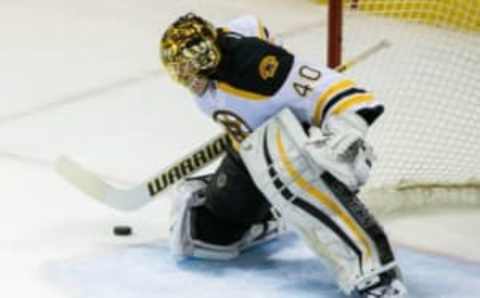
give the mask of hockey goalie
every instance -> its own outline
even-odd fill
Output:
[[[337,72],[294,55],[278,44],[258,19],[252,16],[241,17],[224,26],[217,26],[190,12],[176,20],[165,32],[161,41],[161,60],[171,77],[192,92],[200,109],[215,121],[223,125],[233,140],[233,145],[214,174],[191,178],[178,187],[172,212],[171,249],[177,256],[227,260],[237,257],[246,249],[277,237],[289,227],[298,234],[333,274],[341,290],[349,297],[376,298],[393,298],[406,297],[407,291],[387,237],[380,225],[355,195],[366,182],[375,159],[372,148],[365,139],[369,128],[383,112],[384,108],[371,94]]]

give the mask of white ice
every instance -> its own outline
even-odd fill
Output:
[[[0,192],[3,205],[0,209],[0,291],[2,297],[146,297],[244,297],[338,297],[337,291],[315,259],[293,236],[252,251],[231,264],[188,261],[177,264],[169,255],[166,246],[169,197],[165,196],[138,212],[127,214],[119,213],[98,204],[74,189],[53,172],[50,165],[61,154],[68,154],[116,184],[128,186],[140,181],[218,132],[219,128],[197,111],[188,94],[168,80],[159,65],[157,43],[165,26],[183,12],[194,11],[221,22],[242,14],[257,14],[276,32],[283,33],[286,46],[303,55],[307,54],[323,62],[325,10],[309,1],[242,0],[238,1],[179,0],[175,1],[92,0],[74,1],[47,0],[43,1],[24,0],[0,2],[0,151]],[[480,272],[480,257],[478,233],[480,215],[475,209],[430,215],[412,216],[387,223],[387,229],[399,246],[399,255],[409,283],[417,297],[477,297]],[[134,236],[127,238],[114,237],[110,231],[116,224],[130,224],[134,230]]]

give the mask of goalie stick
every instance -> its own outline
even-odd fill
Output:
[[[55,170],[68,181],[81,191],[100,202],[118,210],[128,211],[137,209],[145,205],[152,200],[155,196],[164,191],[184,178],[196,172],[210,164],[222,155],[231,143],[230,137],[226,134],[220,134],[194,150],[190,153],[163,169],[156,175],[137,186],[127,190],[118,189],[105,182],[96,174],[85,169],[80,165],[67,157],[63,156],[59,157],[55,163]]]
[[[96,174],[86,169],[71,159],[65,156],[59,157],[55,162],[55,168],[58,173],[78,189],[94,199],[115,209],[125,211],[130,211],[138,209],[144,206],[153,200],[155,196],[164,192],[171,186],[202,169],[224,154],[226,147],[230,145],[231,140],[225,132],[214,137],[185,156],[163,169],[157,174],[136,186],[130,189],[119,189],[105,182]],[[382,49],[391,45],[387,40],[383,40],[335,69],[338,71],[343,72]]]

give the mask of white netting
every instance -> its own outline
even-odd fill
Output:
[[[392,42],[392,46],[367,62],[354,67],[349,73],[364,85],[368,86],[386,106],[386,113],[371,131],[370,138],[380,157],[363,197],[383,212],[426,205],[430,202],[450,204],[461,202],[477,205],[480,200],[480,15],[480,2],[471,0],[428,1],[410,0],[359,0],[345,3],[343,57],[349,57],[381,39],[386,38]]]

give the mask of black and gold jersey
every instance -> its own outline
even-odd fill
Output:
[[[210,75],[211,83],[204,94],[196,98],[196,102],[202,111],[226,127],[228,132],[239,142],[248,134],[284,108],[289,108],[302,123],[322,127],[330,117],[340,116],[344,113],[355,113],[366,120],[368,124],[373,123],[383,111],[383,107],[372,94],[341,74],[329,68],[296,56],[274,43],[261,23],[255,17],[246,17],[235,20],[221,32],[218,42],[223,54],[218,70]]]
[[[240,96],[256,98],[263,98],[273,96],[283,85],[292,67],[294,59],[293,55],[283,48],[274,45],[257,37],[249,37],[243,36],[237,33],[223,31],[219,36],[218,41],[222,54],[222,58],[219,66],[216,72],[209,77],[217,82],[217,87],[232,92],[238,92]]]

